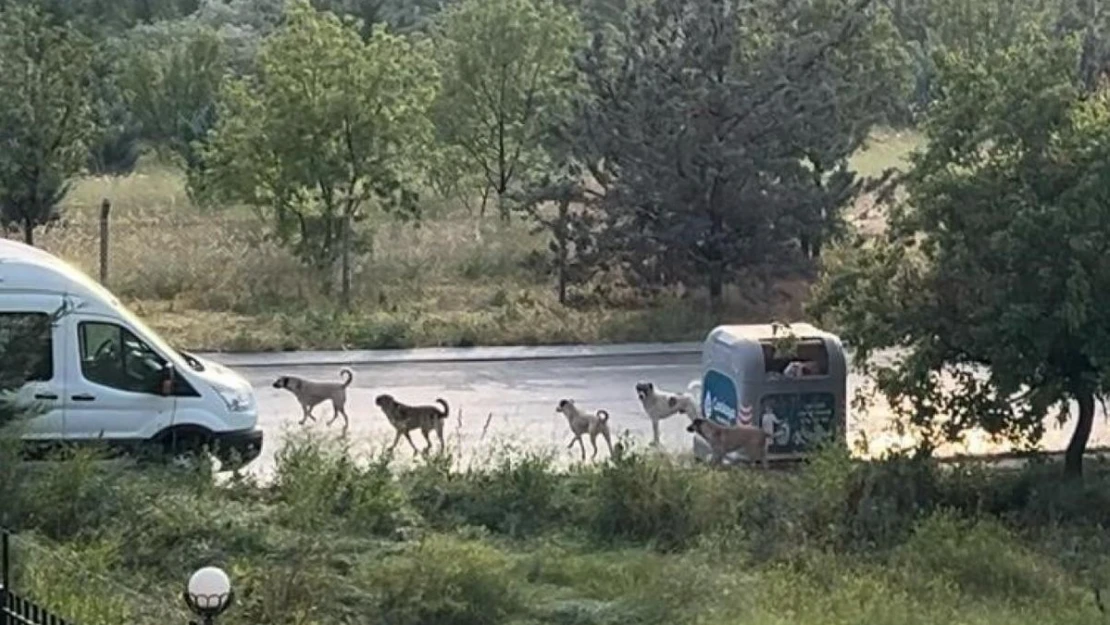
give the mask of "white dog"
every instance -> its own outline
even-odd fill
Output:
[[[645,412],[651,420],[653,429],[653,445],[660,446],[659,422],[679,413],[685,414],[689,419],[693,420],[699,418],[698,401],[693,395],[686,393],[673,393],[656,389],[652,382],[641,382],[636,384],[636,391]]]

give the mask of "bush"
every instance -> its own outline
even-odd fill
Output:
[[[23,590],[83,623],[184,623],[177,597],[181,584],[199,565],[216,564],[228,570],[236,585],[236,607],[221,620],[229,625],[382,622],[394,624],[549,623],[571,624],[898,623],[975,622],[983,625],[1094,622],[1097,612],[1090,588],[1110,585],[1110,544],[1097,524],[1105,475],[1092,471],[1085,485],[1060,487],[1056,473],[1035,467],[1015,473],[941,469],[924,461],[900,458],[862,465],[831,449],[797,471],[719,470],[633,449],[616,460],[559,472],[548,455],[506,452],[494,463],[457,471],[451,456],[436,456],[402,469],[386,453],[355,457],[342,441],[294,432],[279,452],[271,485],[242,481],[216,486],[206,472],[101,460],[94,454],[80,452],[63,461],[17,467],[16,504],[5,509],[20,532],[16,561]],[[1090,497],[1094,510],[1083,511],[1079,497]]]
[[[278,519],[290,528],[305,531],[337,524],[377,535],[391,535],[406,525],[411,519],[404,499],[390,467],[391,456],[386,453],[370,458],[365,465],[359,467],[345,443],[312,435],[299,435],[289,439],[275,459],[274,493],[279,503]]]
[[[495,625],[522,611],[523,605],[510,560],[504,554],[478,541],[460,540],[445,535],[425,539],[377,562],[368,563],[359,574],[359,578],[377,599],[377,613],[367,620],[397,625]]]

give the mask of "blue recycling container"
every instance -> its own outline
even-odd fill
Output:
[[[768,457],[771,462],[802,459],[823,442],[831,440],[846,444],[847,414],[847,363],[842,343],[838,337],[808,324],[796,323],[788,326],[767,324],[718,326],[709,333],[703,345],[700,402],[702,413],[706,418],[723,425],[746,424],[774,431]],[[785,332],[792,333],[795,341],[794,350],[776,352],[774,340]],[[694,454],[701,459],[709,459],[711,453],[706,440],[694,434]],[[726,462],[747,461],[742,451],[726,456]]]

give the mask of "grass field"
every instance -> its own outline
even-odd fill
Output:
[[[825,454],[800,472],[715,471],[653,454],[632,453],[620,461],[555,472],[546,456],[510,455],[491,467],[451,473],[449,458],[398,470],[385,457],[353,458],[334,442],[295,436],[281,452],[272,486],[236,482],[217,488],[206,475],[92,462],[92,456],[38,466],[3,467],[1,521],[18,529],[15,587],[83,625],[185,623],[178,592],[194,568],[214,564],[228,569],[237,592],[237,602],[221,624],[388,623],[392,625],[617,624],[821,625],[896,624],[1052,625],[1103,622],[1093,592],[1110,584],[1110,545],[1101,525],[1110,513],[1110,475],[1095,466],[1084,482],[1060,484],[1058,467],[1033,467],[1017,473],[947,470],[904,458],[857,466],[838,454]]]
[[[640,340],[698,340],[718,321],[739,322],[765,320],[772,316],[796,318],[809,286],[801,278],[767,288],[733,288],[727,295],[726,311],[719,318],[711,315],[698,295],[643,301],[632,297],[607,303],[564,308],[555,301],[552,279],[538,267],[545,241],[518,220],[506,226],[493,218],[483,220],[439,201],[426,201],[419,228],[382,216],[365,225],[374,232],[375,249],[355,269],[355,313],[341,315],[332,301],[322,296],[316,278],[266,236],[265,224],[249,211],[234,209],[205,214],[190,203],[180,173],[151,165],[125,178],[90,178],[79,181],[65,200],[66,222],[39,234],[37,243],[97,276],[99,240],[96,214],[103,198],[113,202],[108,286],[174,344],[196,350],[260,350],[624,342]],[[913,134],[880,134],[852,163],[861,174],[876,175],[887,167],[905,166],[905,156],[918,140]],[[865,208],[852,215],[862,223],[877,216]]]

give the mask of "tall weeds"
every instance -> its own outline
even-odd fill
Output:
[[[216,564],[230,571],[240,595],[227,623],[678,623],[1060,623],[1097,622],[1093,589],[1110,581],[1110,542],[1101,537],[1110,502],[1094,493],[1106,492],[1110,476],[1097,472],[1080,485],[1062,484],[1042,467],[1007,473],[938,468],[924,461],[895,458],[868,464],[854,464],[841,452],[829,450],[799,471],[716,470],[632,449],[621,459],[557,472],[547,454],[506,453],[494,464],[457,470],[453,458],[433,456],[407,469],[382,452],[357,457],[338,439],[294,434],[277,456],[274,480],[266,485],[243,481],[217,487],[206,474],[104,461],[82,454],[64,461],[20,466],[12,474],[9,523],[20,530],[19,587],[87,625],[166,622],[174,612],[181,582],[199,565]]]

